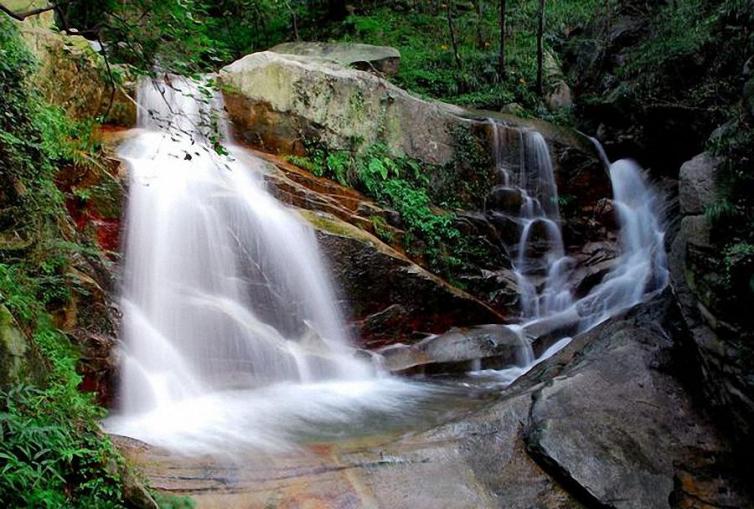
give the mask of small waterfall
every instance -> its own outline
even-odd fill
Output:
[[[543,317],[568,308],[573,301],[568,280],[568,276],[572,267],[572,260],[566,255],[561,231],[557,187],[547,142],[540,133],[530,130],[518,130],[518,172],[511,172],[507,166],[505,139],[502,131],[505,127],[490,119],[493,133],[493,149],[498,172],[501,178],[503,189],[510,190],[517,188],[521,195],[521,205],[517,220],[521,226],[521,232],[516,246],[513,266],[520,290],[521,313],[522,319],[533,319]]]
[[[631,160],[620,160],[610,165],[610,174],[614,196],[614,202],[620,228],[620,244],[622,252],[617,264],[591,292],[577,303],[579,314],[582,318],[579,329],[586,330],[621,311],[639,303],[665,288],[668,282],[667,260],[664,244],[664,233],[660,219],[662,211],[661,200],[648,184],[639,166]]]
[[[510,190],[517,186],[523,194],[519,217],[521,232],[513,265],[518,280],[522,312],[522,323],[508,327],[521,337],[523,345],[516,365],[498,372],[498,377],[506,385],[568,344],[570,338],[560,339],[548,348],[539,359],[535,359],[527,340],[521,332],[526,326],[545,319],[558,319],[571,324],[581,333],[614,315],[643,301],[665,288],[668,281],[668,273],[661,216],[661,200],[648,183],[639,166],[628,160],[620,160],[611,164],[598,141],[592,139],[601,160],[609,172],[614,194],[614,202],[620,228],[620,245],[622,253],[616,265],[588,295],[574,302],[570,277],[573,261],[565,254],[560,226],[557,189],[546,140],[536,131],[518,131],[518,155],[511,157],[512,148],[506,148],[503,126],[491,119],[495,160],[504,188]],[[509,168],[516,165],[519,171],[513,173]]]

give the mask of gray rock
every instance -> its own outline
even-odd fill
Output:
[[[18,380],[29,368],[30,347],[26,338],[19,328],[11,313],[5,305],[0,304],[0,387]]]
[[[715,492],[714,482],[702,474],[687,485],[678,485],[676,478],[697,462],[730,461],[731,450],[718,432],[695,409],[688,393],[669,373],[673,361],[669,353],[673,340],[660,328],[676,320],[672,306],[661,299],[629,314],[628,319],[614,320],[575,340],[568,348],[579,352],[566,367],[535,395],[526,439],[528,448],[540,464],[598,506],[620,508],[670,508],[672,500],[700,497],[713,506],[727,506],[730,491]],[[738,492],[738,503],[748,507],[748,501]],[[657,307],[668,310],[658,312]]]
[[[682,165],[680,171],[679,186],[681,213],[686,214],[702,214],[707,206],[715,201],[715,180],[720,160],[707,152],[703,152]]]
[[[743,94],[743,102],[745,110],[749,115],[750,117],[754,117],[754,78],[750,78],[744,85]]]
[[[479,367],[489,367],[494,363],[498,367],[513,364],[517,354],[523,346],[523,341],[514,331],[503,325],[496,324],[464,328],[455,328],[443,334],[430,337],[414,345],[392,345],[378,351],[383,357],[385,368],[393,372],[404,371],[418,366],[427,367],[431,366],[435,372],[469,371],[471,362],[485,360]]]
[[[375,71],[390,76],[397,74],[400,62],[400,53],[397,49],[390,47],[365,44],[351,43],[296,42],[287,42],[275,46],[268,51],[282,54],[295,55],[318,58],[334,61],[342,65],[368,71]]]
[[[694,406],[681,385],[669,373],[674,361],[669,325],[675,321],[668,299],[660,298],[576,338],[561,353],[538,366],[486,404],[446,395],[446,405],[456,405],[452,419],[421,430],[412,429],[386,435],[375,418],[374,431],[360,429],[357,438],[339,437],[331,443],[317,443],[304,452],[265,457],[253,452],[230,466],[212,458],[189,458],[118,438],[117,442],[129,460],[142,467],[154,488],[178,494],[192,492],[200,506],[221,507],[292,506],[310,502],[328,507],[380,507],[400,509],[493,509],[579,509],[585,507],[655,508],[752,507],[751,500],[736,479],[741,472],[725,467],[730,449]]]

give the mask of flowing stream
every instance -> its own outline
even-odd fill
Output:
[[[468,396],[439,383],[421,383],[389,376],[356,357],[313,233],[303,221],[267,193],[262,180],[267,164],[231,142],[221,100],[196,83],[174,77],[170,82],[143,82],[139,87],[138,133],[123,145],[120,155],[129,167],[130,183],[126,220],[125,261],[122,292],[121,369],[118,409],[105,423],[108,430],[184,453],[225,453],[245,448],[267,452],[289,450],[308,437],[337,437],[396,419],[427,423],[451,406],[463,407]],[[515,218],[520,230],[512,265],[521,289],[520,324],[508,325],[521,339],[522,349],[516,366],[494,372],[495,388],[509,383],[568,344],[568,336],[554,342],[536,359],[525,328],[540,320],[563,319],[582,332],[663,288],[668,281],[658,200],[637,165],[625,160],[610,165],[615,207],[619,215],[622,255],[611,271],[586,297],[576,300],[572,294],[573,259],[565,253],[555,177],[546,140],[536,131],[518,130],[516,167],[509,165],[511,151],[498,124],[493,121],[495,152],[502,190],[520,195],[520,208]],[[229,153],[214,151],[220,140]]]

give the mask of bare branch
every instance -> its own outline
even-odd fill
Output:
[[[26,18],[34,16],[53,10],[58,9],[62,5],[69,2],[71,0],[63,2],[56,2],[44,7],[37,8],[22,12],[15,12],[1,3],[0,4],[0,12],[4,12],[11,17],[19,21],[24,21]]]

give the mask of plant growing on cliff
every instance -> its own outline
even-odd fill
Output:
[[[49,107],[27,87],[27,78],[35,63],[21,41],[13,24],[0,14],[0,90],[5,104],[0,119],[0,304],[9,311],[36,360],[29,373],[13,385],[0,388],[0,504],[4,507],[122,507],[121,460],[109,441],[99,430],[97,421],[103,414],[91,397],[78,391],[80,377],[76,371],[78,353],[67,337],[56,328],[47,306],[58,306],[69,299],[69,283],[65,276],[72,254],[69,248],[80,250],[74,242],[61,241],[61,218],[66,217],[61,194],[54,185],[57,164],[92,163],[97,149],[91,137],[91,125],[71,123],[59,111]]]
[[[21,329],[33,338],[33,343],[47,367],[37,370],[46,372],[39,384],[21,383],[3,389],[0,393],[0,503],[5,507],[119,507],[123,506],[121,480],[118,472],[123,466],[122,461],[110,442],[99,431],[97,421],[103,417],[103,410],[96,406],[91,396],[77,390],[82,377],[76,373],[77,352],[66,337],[55,328],[51,317],[45,310],[45,295],[36,278],[29,275],[23,267],[0,264],[0,300],[20,322]]]

